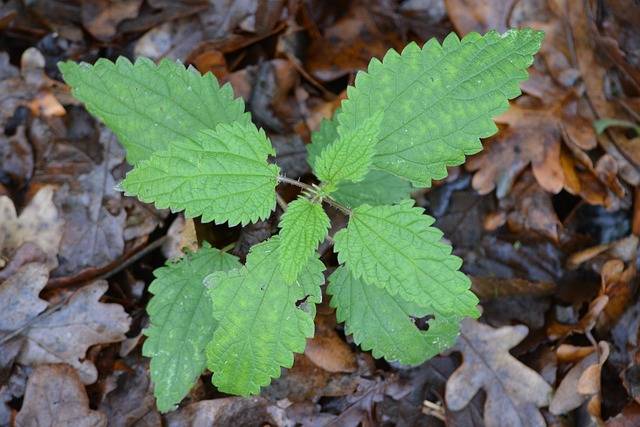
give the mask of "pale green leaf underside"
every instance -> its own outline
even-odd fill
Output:
[[[493,135],[497,130],[492,118],[508,109],[508,100],[520,95],[519,83],[527,79],[527,70],[541,45],[543,32],[526,29],[509,31],[503,34],[492,31],[483,36],[476,33],[469,34],[461,41],[452,32],[441,45],[433,38],[420,48],[414,43],[409,44],[400,54],[391,49],[382,60],[372,59],[367,71],[358,73],[354,87],[348,88],[348,99],[344,101],[337,116],[339,130],[355,129],[371,114],[383,108],[384,114],[373,161],[373,167],[407,179],[419,186],[429,186],[432,179],[443,179],[447,174],[447,166],[463,164],[466,155],[476,154],[482,147],[479,139]]]
[[[391,294],[424,307],[431,307],[434,312],[446,315],[469,316],[475,317],[479,315],[477,308],[478,298],[469,290],[470,282],[466,275],[459,271],[461,259],[451,254],[451,246],[441,242],[442,232],[431,225],[435,222],[433,218],[423,213],[423,209],[412,206],[414,201],[405,201],[398,205],[372,207],[366,204],[353,209],[347,228],[340,231],[334,237],[336,249],[340,263],[345,263],[355,278],[361,278],[367,283],[383,287]]]
[[[213,302],[213,314],[218,324],[211,341],[207,347],[207,366],[213,373],[212,381],[220,391],[240,395],[250,395],[259,393],[261,387],[269,384],[272,378],[280,377],[281,367],[291,367],[294,359],[293,353],[304,351],[307,338],[313,336],[314,330],[315,304],[320,302],[324,266],[316,256],[308,262],[292,285],[283,281],[279,266],[279,237],[275,236],[266,242],[254,246],[248,256],[246,266],[226,273],[215,273],[205,279]]]
[[[245,124],[250,123],[250,117],[244,110],[243,100],[234,98],[231,86],[227,85],[220,87],[212,74],[201,75],[194,69],[186,69],[182,64],[164,59],[157,65],[147,58],[139,58],[133,65],[127,58],[121,57],[114,63],[105,59],[99,59],[93,66],[85,63],[79,64],[70,61],[58,64],[67,84],[71,86],[75,97],[86,104],[87,109],[106,124],[117,136],[127,151],[127,158],[132,165],[150,157],[154,152],[164,150],[171,146],[189,147],[191,142],[190,135],[202,129],[215,129],[218,124],[238,122]]]
[[[309,164],[313,169],[316,174],[316,162],[323,150],[333,143],[338,138],[337,127],[335,120],[322,119],[319,128],[312,133],[311,137],[312,143],[306,146],[308,154],[307,159]]]
[[[379,170],[371,170],[362,181],[354,182],[345,181],[339,184],[337,190],[331,193],[331,198],[351,208],[364,204],[376,205],[393,204],[403,199],[409,198],[412,190],[411,182]],[[325,120],[321,122],[319,129],[312,133],[312,143],[307,146],[308,152],[308,162],[315,172],[315,163],[322,150],[334,142],[338,136],[335,120]]]
[[[147,338],[143,347],[143,355],[151,358],[150,370],[158,409],[163,412],[171,410],[189,391],[206,366],[205,347],[212,337],[215,325],[213,320],[211,301],[203,284],[204,278],[215,271],[227,271],[241,266],[237,258],[206,245],[195,253],[189,254],[177,262],[169,264],[154,271],[155,278],[148,289],[154,295],[146,306],[150,319],[150,326],[145,331]]]
[[[364,204],[368,204],[373,206],[395,204],[401,200],[410,198],[413,188],[410,182],[378,170],[371,170],[362,181],[356,183],[346,182],[339,184],[337,190],[331,194],[331,198],[350,208],[356,207]]]
[[[220,124],[215,130],[204,130],[191,136],[189,145],[173,147],[167,150],[154,153],[149,159],[141,162],[128,174],[121,185],[127,195],[135,195],[144,202],[153,202],[159,208],[171,208],[173,212],[184,210],[187,217],[202,216],[202,221],[221,223],[228,221],[230,225],[252,222],[268,217],[275,206],[275,191],[279,169],[276,165],[267,164],[267,156],[275,153],[262,130],[258,131],[253,124]]]
[[[357,182],[362,180],[370,169],[373,157],[382,118],[382,112],[373,112],[370,116],[364,119],[354,128],[350,128],[342,132],[338,129],[338,136],[335,141],[322,150],[319,157],[315,161],[315,171],[318,178],[331,189],[335,190],[335,186],[343,181]]]
[[[452,345],[459,332],[459,319],[454,317],[450,318],[436,314],[434,319],[429,320],[428,331],[420,330],[411,318],[419,318],[434,314],[432,310],[406,301],[396,295],[392,295],[380,287],[371,285],[353,277],[345,266],[341,266],[330,276],[327,291],[331,296],[331,306],[336,308],[337,321],[345,323],[347,333],[352,334],[356,343],[366,350],[371,350],[374,357],[378,358],[383,357],[388,361],[396,361],[406,365],[414,365],[419,364],[441,352]]]
[[[330,225],[330,221],[321,204],[309,200],[305,198],[299,198],[289,204],[287,210],[281,217],[280,225],[280,267],[283,279],[288,283],[293,282],[315,252],[319,243],[323,241],[327,235]]]

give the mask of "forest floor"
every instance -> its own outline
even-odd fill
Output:
[[[0,5],[0,425],[225,426],[482,426],[535,426],[640,426],[640,308],[637,271],[640,217],[640,8],[635,0],[381,0],[374,1],[260,0],[1,0]],[[233,397],[217,391],[207,371],[176,410],[162,415],[155,406],[148,359],[141,354],[152,273],[199,237],[244,259],[250,246],[276,233],[281,210],[275,210],[270,219],[242,227],[200,223],[124,196],[115,186],[129,169],[117,138],[72,97],[56,65],[62,60],[94,62],[99,58],[140,57],[177,59],[232,85],[258,126],[266,130],[277,151],[277,162],[288,178],[310,180],[306,155],[311,133],[338,108],[357,72],[392,48],[399,51],[412,40],[422,45],[427,39],[515,27],[541,28],[546,34],[542,49],[509,112],[498,118],[500,132],[483,142],[484,150],[462,166],[449,169],[449,177],[413,194],[417,205],[425,208],[461,257],[484,312],[478,322],[466,321],[455,348],[413,369],[376,359],[355,345],[324,298],[316,318],[316,335],[288,369],[256,398]],[[295,199],[298,189],[278,187],[282,199]],[[331,268],[338,265],[329,245],[322,257]],[[518,419],[505,419],[505,407],[514,409]],[[445,396],[459,396],[455,411]]]

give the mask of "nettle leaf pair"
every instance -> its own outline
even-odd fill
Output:
[[[391,49],[381,61],[373,58],[366,72],[360,72],[333,120],[323,122],[309,147],[309,162],[321,184],[308,185],[280,176],[279,167],[267,161],[275,152],[266,135],[253,124],[240,99],[234,99],[230,85],[220,87],[212,74],[201,76],[196,71],[166,60],[157,65],[144,58],[132,63],[122,57],[114,63],[101,59],[93,66],[68,62],[59,65],[75,96],[118,135],[134,168],[120,185],[127,194],[206,222],[244,224],[269,217],[276,207],[276,185],[288,182],[305,188],[281,217],[279,234],[252,248],[243,266],[237,258],[205,244],[200,250],[157,270],[149,291],[154,294],[148,306],[151,323],[142,352],[151,358],[151,373],[159,410],[168,411],[180,402],[206,367],[213,372],[213,382],[221,391],[242,395],[255,394],[294,362],[293,353],[304,351],[306,340],[314,334],[315,305],[321,301],[324,265],[318,258],[317,245],[327,238],[330,222],[322,202],[335,206],[349,216],[348,226],[332,237],[340,265],[330,276],[327,290],[338,319],[364,350],[372,350],[374,356],[410,365],[419,364],[453,344],[462,317],[478,317],[477,298],[469,289],[470,281],[459,269],[461,264],[423,209],[413,206],[409,193],[447,175],[447,167],[464,163],[465,157],[481,150],[480,139],[498,131],[492,118],[508,109],[508,100],[520,94],[519,83],[523,81],[543,38],[543,33],[526,29],[504,33],[470,34],[460,41],[453,33],[440,44],[432,39],[421,48],[412,42],[400,54]],[[428,318],[428,328],[419,328],[415,320]]]

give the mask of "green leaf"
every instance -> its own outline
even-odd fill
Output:
[[[63,62],[58,65],[66,82],[71,86],[75,97],[86,104],[88,110],[103,121],[117,136],[127,150],[127,158],[132,165],[150,157],[154,152],[164,150],[173,145],[189,148],[191,141],[190,135],[202,129],[215,129],[218,124],[238,122],[250,124],[250,116],[245,112],[242,99],[235,99],[230,84],[220,87],[212,74],[201,75],[194,69],[186,69],[182,64],[166,59],[157,66],[148,58],[140,58],[133,64],[126,58],[120,56],[115,63],[101,58],[92,66],[86,63],[78,64],[71,61]]]
[[[476,306],[479,299],[469,290],[470,280],[459,269],[461,265],[461,259],[451,254],[451,246],[441,241],[442,235],[441,231],[432,226],[434,218],[424,214],[422,208],[412,207],[413,201],[408,200],[397,205],[372,207],[368,205],[363,205],[353,210],[347,227],[334,235],[335,246],[340,263],[345,263],[354,277],[384,288],[392,295],[398,295],[402,298],[424,307],[430,307],[436,312],[447,316],[452,315],[477,317],[479,313]]]
[[[408,181],[379,170],[371,170],[361,182],[351,182],[347,181],[340,183],[335,191],[330,194],[332,198],[348,207],[355,207],[366,203],[372,205],[393,204],[403,199],[409,198],[412,191],[412,186]],[[309,164],[315,170],[315,163],[322,150],[334,142],[338,136],[335,121],[323,119],[318,130],[312,133],[312,143],[307,146]]]
[[[629,121],[625,120],[617,119],[606,118],[602,119],[594,120],[593,124],[595,129],[598,134],[602,134],[607,128],[612,127],[621,127],[631,129],[633,129],[636,135],[640,135],[640,126],[637,125]]]
[[[337,125],[334,120],[323,119],[318,129],[312,133],[311,137],[312,143],[306,146],[308,154],[307,158],[309,165],[313,168],[315,174],[316,166],[316,162],[323,150],[334,142],[338,138]]]
[[[379,170],[372,170],[367,174],[363,180],[357,183],[345,182],[339,184],[337,190],[331,194],[331,198],[351,208],[366,204],[375,206],[389,204],[395,204],[401,200],[410,198],[413,188],[410,182]]]
[[[230,225],[244,224],[268,217],[275,206],[275,191],[279,169],[276,165],[267,164],[267,156],[275,153],[264,132],[251,124],[220,124],[215,131],[205,130],[193,135],[189,146],[175,147],[155,153],[147,160],[140,162],[126,177],[121,186],[128,195],[135,195],[144,202],[153,202],[159,208],[171,208],[174,212],[184,210],[187,218],[202,215],[202,221],[220,223],[228,221]]]
[[[476,154],[483,147],[478,139],[493,135],[497,130],[492,118],[508,109],[508,100],[520,95],[519,83],[527,79],[527,69],[533,61],[533,56],[540,48],[543,37],[542,31],[525,29],[509,31],[503,34],[492,31],[483,36],[473,32],[460,41],[455,34],[450,34],[441,45],[433,38],[421,48],[412,42],[400,54],[391,49],[381,61],[373,58],[366,72],[358,72],[354,87],[348,88],[348,99],[344,101],[337,116],[338,131],[356,130],[363,120],[382,109],[384,114],[373,161],[373,167],[407,179],[419,186],[429,186],[432,179],[443,179],[447,174],[447,167],[462,164],[466,155]]]
[[[327,235],[330,225],[330,221],[321,204],[309,200],[305,198],[299,198],[289,204],[286,212],[282,215],[280,223],[280,267],[283,279],[288,283],[294,281],[304,266],[314,254],[319,243],[323,241]]]
[[[283,280],[279,266],[280,237],[274,236],[269,240],[253,247],[247,258],[246,266],[226,273],[214,273],[204,281],[210,288],[210,294],[213,301],[213,316],[219,324],[207,349],[207,365],[213,372],[213,382],[220,391],[244,396],[259,393],[261,387],[269,384],[270,380],[280,376],[281,367],[291,368],[294,358],[292,353],[304,351],[307,338],[312,337],[314,332],[315,304],[321,301],[321,285],[324,279],[323,274],[324,266],[316,256],[306,264],[295,282],[290,285]]]
[[[382,118],[382,112],[373,112],[369,117],[363,119],[356,127],[347,129],[343,132],[338,128],[338,139],[323,149],[320,155],[315,162],[315,170],[318,177],[327,187],[328,191],[333,191],[338,183],[345,181],[357,182],[362,180],[370,169],[378,134],[380,133],[380,125]]]
[[[162,413],[171,410],[189,391],[205,367],[205,347],[212,337],[215,324],[211,313],[212,305],[202,281],[206,276],[216,271],[226,271],[242,266],[235,257],[206,245],[195,253],[188,254],[180,260],[154,271],[155,278],[148,289],[154,295],[146,306],[150,319],[150,327],[145,330],[146,340],[143,346],[143,355],[151,358],[150,371],[158,408]]]
[[[383,357],[389,361],[397,361],[406,365],[414,365],[419,364],[441,352],[452,345],[459,332],[459,319],[455,317],[450,318],[436,313],[434,318],[429,320],[428,331],[420,330],[412,319],[435,314],[432,310],[407,301],[377,286],[370,285],[355,277],[342,265],[330,276],[327,291],[331,296],[331,306],[335,308],[338,321],[345,323],[347,333],[352,334],[356,343],[366,350],[372,350],[373,356],[377,358]]]

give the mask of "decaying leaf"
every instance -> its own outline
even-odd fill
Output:
[[[454,349],[463,353],[463,363],[449,378],[446,388],[446,404],[452,410],[459,410],[465,407],[480,389],[484,389],[487,395],[484,411],[484,419],[487,426],[523,427],[546,426],[544,419],[538,409],[549,404],[552,389],[539,374],[516,359],[508,351],[523,340],[528,333],[528,328],[521,325],[510,327],[506,326],[496,329],[470,319],[462,321],[461,334]]]
[[[15,274],[0,284],[0,384],[3,384],[10,373],[14,361],[19,354],[24,342],[24,337],[20,336],[17,332],[28,326],[30,322],[47,307],[48,303],[37,296],[48,281],[48,269],[43,264],[29,263],[19,268]]]
[[[108,285],[104,282],[95,282],[76,291],[60,309],[44,316],[33,322],[23,335],[26,339],[17,361],[26,365],[36,365],[46,363],[67,363],[77,370],[81,381],[85,384],[91,384],[97,380],[97,370],[93,363],[85,358],[86,351],[91,345],[115,342],[123,340],[130,324],[130,317],[120,305],[99,302],[100,297],[106,292]]]
[[[28,242],[34,243],[44,251],[48,258],[48,263],[52,267],[58,264],[56,258],[61,239],[63,223],[53,202],[53,187],[43,187],[38,192],[18,216],[14,205],[11,199],[5,196],[0,196],[0,256],[11,257],[20,246]]]
[[[197,426],[231,426],[254,425],[258,426],[269,425],[282,427],[286,426],[283,410],[274,405],[270,405],[264,398],[258,397],[245,398],[236,397],[200,401],[187,406],[166,416],[166,427]]]
[[[16,418],[16,426],[20,427],[37,426],[62,426],[95,427],[107,425],[107,416],[101,412],[89,409],[89,400],[83,386],[75,370],[66,364],[41,365],[30,375],[22,408]]]
[[[602,366],[607,359],[609,354],[609,345],[605,342],[598,343],[598,351],[591,346],[591,353],[587,355],[574,365],[565,376],[555,392],[549,407],[550,412],[556,415],[564,414],[578,407],[593,395],[600,393],[600,375]]]

